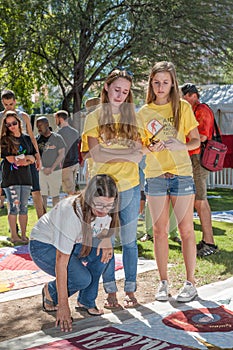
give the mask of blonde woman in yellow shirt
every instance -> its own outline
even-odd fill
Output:
[[[138,215],[139,211],[140,197],[139,175],[138,164],[142,157],[141,142],[136,121],[135,108],[131,89],[132,83],[132,77],[124,70],[115,69],[108,76],[104,84],[101,94],[101,106],[88,115],[85,122],[83,136],[84,144],[87,137],[88,149],[93,160],[92,175],[100,173],[108,174],[114,178],[117,184],[120,200],[119,199],[120,236],[123,254],[123,262],[125,274],[125,284],[124,288],[125,294],[124,304],[125,308],[137,306],[137,301],[134,294],[136,290],[136,283],[138,251],[136,240]],[[117,291],[115,276],[115,261],[113,256],[107,267],[103,274],[104,289],[108,295],[105,301],[105,307],[112,309],[120,307],[116,295]]]
[[[196,246],[193,222],[193,214],[195,187],[192,175],[192,167],[188,151],[199,147],[200,139],[197,127],[198,124],[189,104],[180,98],[178,84],[174,65],[170,62],[163,61],[155,64],[150,73],[147,92],[146,103],[137,114],[144,126],[143,141],[148,148],[146,159],[145,175],[146,181],[145,190],[152,219],[154,240],[154,248],[156,260],[161,281],[155,298],[160,301],[167,301],[169,296],[167,267],[168,261],[168,249],[169,207],[171,202],[173,207],[182,241],[182,249],[186,273],[186,280],[177,297],[178,302],[188,302],[195,298],[197,294],[195,286],[194,275],[196,259]]]

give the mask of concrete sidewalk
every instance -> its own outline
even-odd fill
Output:
[[[233,276],[229,280],[214,283],[198,288],[198,297],[193,301],[187,304],[177,303],[173,297],[167,302],[163,303],[155,302],[140,306],[136,309],[122,310],[114,313],[110,313],[96,318],[90,318],[79,320],[73,324],[73,332],[68,334],[62,334],[58,328],[53,328],[31,334],[0,343],[0,349],[9,350],[23,350],[33,347],[77,336],[83,333],[86,334],[92,330],[96,331],[100,330],[104,327],[110,326],[126,332],[126,331],[142,337],[148,337],[153,344],[159,340],[178,345],[173,347],[156,347],[153,345],[146,347],[146,349],[181,349],[181,345],[198,349],[206,349],[205,342],[216,345],[210,349],[233,349]],[[168,315],[181,311],[208,308],[211,312],[211,308],[215,308],[222,305],[232,313],[232,318],[226,321],[232,330],[227,332],[207,332],[203,333],[186,331],[180,330],[166,326],[162,321]],[[114,344],[112,343],[107,349],[114,349]],[[45,349],[50,349],[49,344]],[[92,349],[98,349],[98,347],[92,347]],[[118,346],[117,349],[122,349]]]

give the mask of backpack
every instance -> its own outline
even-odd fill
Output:
[[[202,167],[203,167],[212,172],[219,171],[223,169],[224,161],[227,151],[227,147],[226,145],[222,143],[222,139],[220,133],[219,128],[215,119],[214,117],[214,127],[212,137],[212,139],[201,143],[201,152],[200,159]],[[214,116],[214,114],[210,107],[206,104],[213,114]]]

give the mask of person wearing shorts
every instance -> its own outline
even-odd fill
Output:
[[[197,245],[197,256],[204,257],[214,254],[218,251],[218,246],[215,245],[212,225],[211,212],[207,197],[207,189],[206,182],[208,175],[208,171],[200,165],[200,147],[189,152],[192,161],[194,181],[196,186],[196,193],[194,205],[199,217],[202,228],[202,240]],[[194,84],[186,83],[181,88],[183,98],[190,103],[196,118],[199,124],[198,127],[201,142],[212,139],[212,137],[214,126],[214,116],[212,110],[205,104],[199,102],[199,93],[197,88]]]
[[[206,183],[208,176],[209,173],[207,169],[203,168],[200,163],[200,154],[193,154],[191,157],[192,164],[193,170],[193,175],[196,189],[195,200],[205,200],[207,197],[207,183]]]
[[[146,161],[145,174],[146,181],[145,190],[152,219],[154,240],[154,250],[160,279],[160,283],[155,298],[159,301],[167,301],[169,297],[169,284],[167,271],[169,248],[168,242],[169,220],[169,209],[171,204],[175,214],[182,242],[182,250],[186,272],[186,279],[176,299],[179,302],[188,302],[194,299],[197,295],[194,276],[196,261],[196,243],[193,222],[193,212],[195,192],[191,162],[188,151],[199,147],[200,139],[197,127],[198,123],[189,104],[185,101],[180,99],[179,89],[174,66],[172,62],[161,61],[155,64],[149,77],[146,104],[139,110],[138,115],[141,121],[142,127],[141,135],[145,146]]]
[[[59,110],[54,114],[56,125],[59,127],[58,134],[62,136],[65,142],[67,147],[66,146],[65,158],[63,162],[62,171],[62,187],[63,191],[69,195],[75,194],[76,189],[76,181],[77,175],[79,168],[79,150],[78,146],[80,138],[79,132],[74,128],[69,125],[69,115],[67,111],[63,110]]]
[[[62,181],[62,169],[61,171],[62,164],[65,154],[65,149],[66,145],[62,137],[56,133],[51,131],[49,127],[48,119],[44,116],[37,118],[36,124],[39,134],[37,137],[37,141],[42,161],[42,167],[39,173],[39,177],[41,192],[43,200],[43,204],[46,209],[47,207],[47,197],[50,195],[52,198],[52,205],[55,206],[59,201],[59,197]]]

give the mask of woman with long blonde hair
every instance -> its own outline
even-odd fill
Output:
[[[113,176],[117,184],[119,192],[119,202],[120,236],[123,253],[123,262],[125,274],[125,285],[124,290],[125,292],[124,307],[134,307],[138,304],[135,296],[136,286],[137,266],[138,252],[136,240],[138,212],[139,214],[140,192],[138,164],[142,157],[140,135],[138,129],[132,92],[132,77],[126,70],[115,69],[107,77],[101,92],[101,106],[88,115],[85,122],[83,136],[84,140],[88,139],[88,146],[90,154],[93,160],[92,175],[100,173],[105,173]],[[103,274],[104,289],[108,295],[105,301],[105,307],[111,309],[120,307],[116,295],[117,289],[115,277],[115,261],[113,256],[107,267]]]
[[[150,73],[147,92],[146,103],[137,113],[144,127],[143,141],[147,148],[145,173],[146,183],[145,190],[152,219],[154,240],[154,249],[160,278],[160,282],[156,296],[158,301],[167,301],[169,296],[167,267],[168,261],[168,247],[169,209],[171,203],[176,217],[182,241],[182,250],[186,271],[186,280],[177,297],[177,302],[190,302],[197,294],[194,277],[196,257],[196,246],[193,222],[193,214],[195,187],[193,179],[191,162],[188,151],[199,147],[200,139],[197,127],[198,124],[189,104],[180,98],[179,88],[174,65],[170,62],[162,61],[155,64]]]

